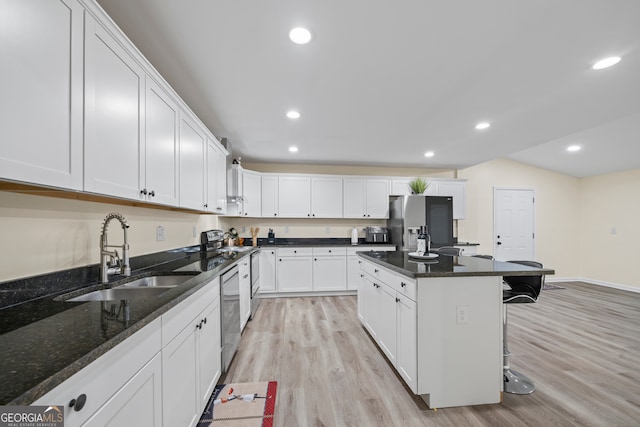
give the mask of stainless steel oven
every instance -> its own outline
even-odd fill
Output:
[[[260,286],[260,264],[259,260],[260,256],[260,250],[259,250],[251,254],[251,311],[250,318],[253,319],[260,302],[259,292]]]

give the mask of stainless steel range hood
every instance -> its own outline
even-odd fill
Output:
[[[227,185],[227,203],[237,204],[242,203],[247,201],[243,194],[243,174],[244,174],[242,166],[239,164],[232,164],[230,169],[228,170]]]

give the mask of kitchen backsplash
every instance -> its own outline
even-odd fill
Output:
[[[258,237],[266,239],[269,228],[273,229],[277,238],[350,238],[352,228],[357,226],[359,237],[365,238],[364,227],[369,226],[386,226],[386,220],[333,219],[292,219],[282,218],[275,220],[264,218],[242,218],[222,217],[220,220],[220,226],[225,231],[232,227],[238,231],[240,237],[251,238],[250,227],[260,227]]]

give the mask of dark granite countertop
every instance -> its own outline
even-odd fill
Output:
[[[262,248],[266,248],[289,247],[293,246],[298,247],[314,247],[337,246],[341,247],[376,246],[391,246],[395,247],[395,245],[391,243],[373,243],[365,242],[365,239],[359,238],[357,245],[352,245],[350,238],[276,238],[274,243],[269,243],[267,238],[258,238],[258,246]],[[251,239],[245,238],[244,243],[247,245],[251,245]]]
[[[556,273],[551,269],[539,269],[513,263],[490,260],[468,256],[456,256],[440,255],[432,260],[415,260],[409,256],[408,252],[398,251],[390,252],[370,251],[368,252],[359,252],[358,255],[370,261],[412,278],[435,277],[482,276],[503,276],[544,275]]]
[[[0,405],[28,405],[191,295],[243,258],[254,252],[253,248],[221,256],[200,254],[196,246],[142,257],[147,265],[143,268],[133,271],[130,278],[115,280],[106,285],[98,284],[92,267],[26,279],[0,284],[3,292],[10,295],[15,300],[5,300],[0,313]],[[190,279],[159,295],[142,300],[138,299],[129,301],[130,317],[128,322],[104,313],[101,302],[65,302],[67,298],[93,290],[114,287],[135,277],[184,273]],[[140,265],[132,258],[132,266]],[[77,282],[85,278],[93,281]],[[15,299],[27,295],[22,301]],[[50,285],[47,280],[57,282]]]

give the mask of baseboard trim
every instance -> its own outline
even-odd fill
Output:
[[[640,287],[636,287],[609,282],[607,282],[588,278],[580,277],[554,277],[550,281],[548,277],[546,282],[551,283],[567,282],[571,282],[578,281],[601,286],[622,290],[636,293],[640,293]]]

